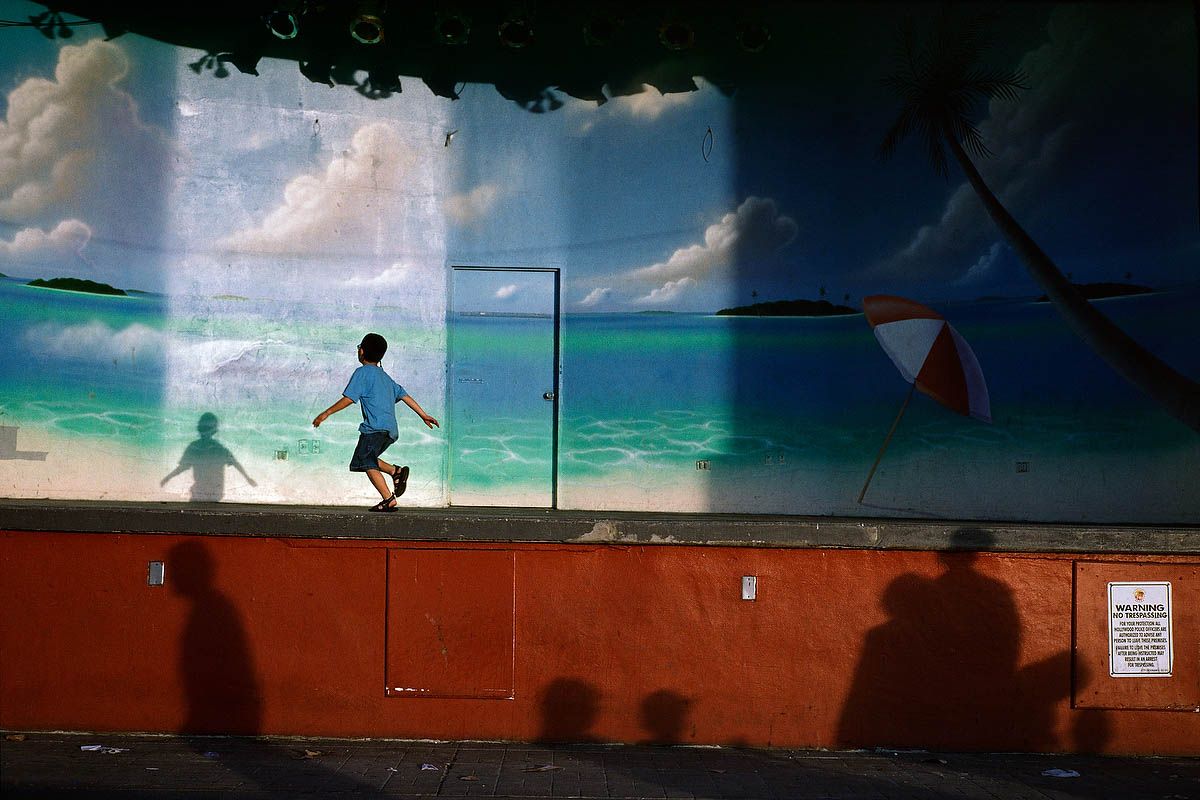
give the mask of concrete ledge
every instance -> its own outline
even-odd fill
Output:
[[[567,511],[532,509],[459,507],[435,509],[407,509],[391,514],[368,514],[362,508],[180,503],[165,504],[32,500],[0,500],[0,530],[84,533],[159,533],[401,541],[693,545],[783,548],[822,548],[1150,554],[1200,554],[1200,526],[1148,526],[1014,523],[907,519]]]

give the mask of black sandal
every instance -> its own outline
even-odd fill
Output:
[[[371,512],[393,512],[397,511],[397,506],[393,505],[389,505],[392,501],[396,500],[396,495],[393,494],[367,510]]]
[[[410,471],[408,466],[403,466],[397,468],[393,474],[394,484],[394,496],[398,498],[399,496],[404,494],[408,477]]]

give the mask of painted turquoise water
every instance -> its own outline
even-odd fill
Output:
[[[554,470],[549,405],[541,397],[553,375],[545,347],[547,321],[520,317],[450,318],[451,334],[399,319],[341,320],[331,311],[282,318],[273,305],[212,300],[204,317],[175,315],[167,297],[103,297],[33,288],[3,279],[0,291],[5,334],[0,360],[0,422],[142,454],[157,464],[174,462],[196,436],[199,416],[210,412],[220,419],[219,439],[240,461],[257,470],[263,496],[271,498],[268,462],[284,449],[308,471],[343,474],[359,420],[348,410],[314,434],[310,419],[338,396],[354,364],[351,351],[366,324],[379,325],[397,344],[389,370],[446,426],[430,433],[402,408],[399,450],[436,499],[449,479],[449,492],[538,493],[556,478],[563,506],[846,513],[908,389],[876,342],[862,315],[834,318],[735,318],[680,314],[567,315],[562,322],[559,452]],[[1079,507],[1097,479],[1089,465],[1110,461],[1157,492],[1104,513],[1132,518],[1200,517],[1200,504],[1188,475],[1169,474],[1168,463],[1200,463],[1200,437],[1157,409],[1072,335],[1049,305],[1021,300],[963,304],[939,308],[972,346],[988,381],[994,424],[959,417],[919,394],[902,420],[878,477],[880,493],[929,499],[953,475],[995,460],[1010,474],[1016,460],[1032,464],[1044,508],[1061,499],[1061,518],[1097,518]],[[1103,311],[1178,370],[1200,378],[1200,360],[1190,322],[1200,288],[1100,301]],[[945,486],[939,510],[1023,519],[1029,512],[1029,488],[999,483],[982,513],[963,487]],[[446,342],[474,340],[477,383],[460,381],[445,357]],[[927,503],[887,508],[888,513],[924,513]],[[460,417],[474,403],[469,427]]]
[[[272,486],[272,479],[295,481],[297,473],[332,487],[314,502],[342,503],[345,487],[367,486],[361,479],[350,484],[346,468],[357,437],[358,410],[346,410],[317,431],[310,425],[314,416],[337,399],[356,363],[355,345],[367,329],[384,324],[396,338],[395,354],[416,351],[417,391],[427,386],[422,374],[432,372],[432,386],[422,397],[434,410],[441,406],[444,335],[410,322],[381,320],[378,313],[357,315],[319,303],[304,307],[240,298],[186,298],[145,295],[110,297],[27,287],[22,280],[0,279],[0,307],[6,331],[0,357],[0,425],[49,434],[65,448],[82,445],[124,456],[147,473],[139,483],[152,492],[191,443],[198,441],[201,418],[212,414],[218,421],[214,438],[257,480],[257,496],[271,502],[306,500],[284,486]],[[440,485],[444,471],[444,441],[426,433],[414,414],[408,416],[392,453],[414,467],[414,486]],[[229,473],[227,485],[247,488],[241,476]],[[185,489],[190,476],[182,475],[171,486]],[[426,353],[434,368],[421,363]]]
[[[38,427],[64,434],[127,442],[147,449],[160,447],[163,361],[161,349],[149,344],[162,330],[165,309],[162,298],[148,295],[104,296],[25,286],[23,281],[0,279],[0,314],[4,321],[4,336],[0,351],[0,424]],[[138,352],[141,343],[149,345]]]
[[[816,513],[862,513],[853,500],[908,390],[861,315],[833,318],[738,318],[673,314],[570,315],[563,322],[562,401],[558,482],[568,504],[618,506],[620,494],[659,508],[648,496],[684,487],[706,494],[702,509]],[[903,498],[905,480],[925,493],[959,494],[964,512],[1023,519],[1033,509],[1070,517],[1200,514],[1200,502],[1185,476],[1170,474],[1179,464],[1200,465],[1200,437],[1155,407],[1069,332],[1050,304],[1017,300],[953,304],[941,309],[973,347],[989,384],[993,424],[958,416],[919,394],[909,407],[888,450],[881,475],[892,469],[890,496]],[[1200,365],[1185,312],[1200,295],[1193,287],[1175,292],[1099,301],[1106,314],[1186,375],[1200,376]],[[548,466],[550,440],[527,435],[541,423],[508,407],[503,396],[494,396],[491,429],[476,423],[473,434],[492,440],[494,453],[509,452],[510,463],[527,464],[530,478]],[[513,353],[545,332],[529,319],[463,317],[453,321],[497,342],[505,355],[495,363],[509,386],[540,385],[545,369],[531,361],[524,376]],[[1102,509],[1086,507],[1103,483],[1120,488],[1122,476],[1162,490]],[[956,473],[976,472],[979,463],[995,464],[986,488],[953,484]],[[929,506],[899,500],[877,512],[925,513]],[[1015,483],[1018,468],[1042,471],[1032,482]],[[943,514],[954,514],[955,500],[941,503]],[[896,473],[900,464],[927,475]],[[810,491],[798,506],[801,480]],[[1136,508],[1166,498],[1159,509]]]

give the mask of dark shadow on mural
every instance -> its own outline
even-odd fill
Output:
[[[770,5],[751,0],[730,7],[700,6],[704,13],[686,13],[667,2],[628,5],[623,9],[572,3],[535,12],[535,4],[502,4],[470,1],[379,9],[366,19],[354,4],[324,3],[281,4],[272,10],[224,4],[190,7],[185,10],[113,13],[104,3],[74,0],[32,19],[46,39],[73,34],[61,21],[58,9],[101,22],[110,38],[132,32],[204,53],[187,65],[193,72],[224,80],[234,72],[256,76],[262,58],[294,60],[301,75],[316,84],[343,86],[371,100],[384,100],[402,91],[402,80],[419,79],[436,96],[458,100],[464,83],[493,83],[497,92],[529,112],[542,113],[563,107],[559,94],[604,102],[608,97],[641,93],[647,84],[665,93],[695,90],[693,76],[702,76],[729,93],[771,34],[757,16],[747,18],[745,6]],[[663,60],[662,52],[678,52],[680,57]],[[589,44],[587,56],[576,55],[584,43]]]
[[[979,160],[993,155],[969,115],[992,99],[1016,100],[1018,91],[1028,89],[1026,77],[1019,72],[984,68],[979,62],[988,44],[981,20],[957,23],[944,13],[924,42],[916,42],[911,28],[904,31],[901,51],[904,55],[896,71],[886,77],[886,84],[904,100],[903,108],[882,142],[880,151],[886,158],[910,133],[920,137],[936,173],[944,176],[948,172],[944,147],[948,148],[988,213],[1033,278],[1075,334],[1125,378],[1155,400],[1163,409],[1194,430],[1200,432],[1200,384],[1176,371],[1130,337],[1086,299],[1008,211],[981,176],[971,156]]]
[[[771,251],[749,234],[736,240],[731,266],[737,295],[728,328],[734,355],[728,378],[737,441],[746,451],[712,456],[711,506],[719,510],[759,494],[767,502],[791,492],[794,513],[853,514],[856,495],[886,515],[1044,517],[1024,504],[1018,480],[1003,474],[987,487],[995,501],[971,500],[931,473],[963,464],[982,472],[1001,471],[981,443],[1008,445],[1008,473],[1028,472],[1027,449],[1039,457],[1088,434],[1124,435],[1141,458],[1152,459],[1163,444],[1130,429],[1144,420],[1180,433],[1171,418],[1200,431],[1200,386],[1194,357],[1138,314],[1171,320],[1181,294],[1122,285],[1078,282],[1066,268],[1086,262],[1091,279],[1129,279],[1137,258],[1164,261],[1140,243],[1101,265],[1093,253],[1114,227],[1138,229],[1137,201],[1066,205],[1087,184],[1154,186],[1133,181],[1120,163],[1136,164],[1148,154],[1142,144],[1089,130],[1078,138],[1079,153],[1054,158],[1056,174],[1025,159],[1013,165],[1013,153],[1049,151],[1064,128],[1087,128],[1077,109],[1048,106],[1046,98],[1069,84],[1071,97],[1086,94],[1098,78],[1090,61],[1063,56],[1078,75],[1021,73],[1055,42],[1067,3],[993,7],[994,19],[967,19],[983,7],[937,17],[909,4],[873,7],[852,33],[843,15],[813,7],[814,15],[830,14],[825,36],[843,50],[811,50],[825,55],[820,71],[781,65],[735,95],[736,202],[771,202],[775,223],[795,222],[794,235]],[[868,492],[872,465],[907,388],[870,336],[873,324],[821,303],[828,297],[856,312],[868,297],[895,292],[935,305],[978,347],[988,382],[999,386],[996,429],[957,419],[916,396]],[[928,244],[929,239],[964,240],[968,220],[990,257],[979,271],[957,263],[967,248]],[[1167,119],[1165,108],[1144,109],[1124,85],[1111,89],[1114,107],[1126,103],[1148,129]],[[897,24],[909,15],[931,23],[925,40]],[[1039,168],[1061,181],[1032,197]],[[1191,163],[1195,142],[1186,145],[1160,157]],[[784,169],[765,153],[795,153],[798,166]],[[1119,13],[1105,10],[1094,24],[1119,28]],[[806,157],[796,145],[805,128],[817,154]],[[999,41],[998,69],[987,66],[989,38]],[[929,472],[896,475],[904,460]],[[1072,457],[1086,467],[1091,453],[1072,449]],[[841,174],[828,176],[822,162],[837,161]],[[1173,178],[1158,193],[1179,198]],[[1118,296],[1136,289],[1144,296],[1131,303]],[[1069,477],[1082,483],[1094,473],[1081,470]],[[1058,252],[1057,265],[1042,248]],[[1172,277],[1193,282],[1190,272]]]
[[[944,572],[935,579],[912,573],[896,577],[885,590],[881,602],[890,619],[867,633],[850,691],[842,709],[836,741],[838,747],[868,746],[975,749],[1003,748],[1031,752],[1056,752],[1073,744],[1057,740],[1054,716],[1070,697],[1072,661],[1069,649],[1020,668],[1021,621],[1013,589],[979,570],[979,552],[994,545],[994,537],[987,530],[961,529],[953,536],[954,551],[938,555]],[[1099,752],[1108,736],[1102,721],[1095,717],[1073,734],[1074,744]]]
[[[193,473],[193,485],[191,491],[191,502],[220,502],[225,495],[225,475],[227,466],[235,468],[252,488],[257,485],[229,450],[215,438],[220,422],[214,413],[206,412],[199,419],[197,426],[199,437],[188,445],[181,457],[179,465],[161,480],[160,485],[165,486],[167,482],[190,469]]]

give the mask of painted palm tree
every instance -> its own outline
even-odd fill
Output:
[[[884,83],[900,95],[904,105],[881,144],[880,153],[887,158],[910,133],[920,138],[937,173],[947,175],[947,147],[993,220],[1033,277],[1074,332],[1126,379],[1157,401],[1168,413],[1200,433],[1200,385],[1169,366],[1130,337],[1091,304],[1015,220],[984,181],[972,159],[991,155],[970,115],[982,103],[993,98],[1016,100],[1018,91],[1026,88],[1024,75],[1015,71],[990,70],[977,65],[986,47],[981,21],[956,29],[941,19],[922,47],[917,48],[911,27],[903,32],[898,68]]]

